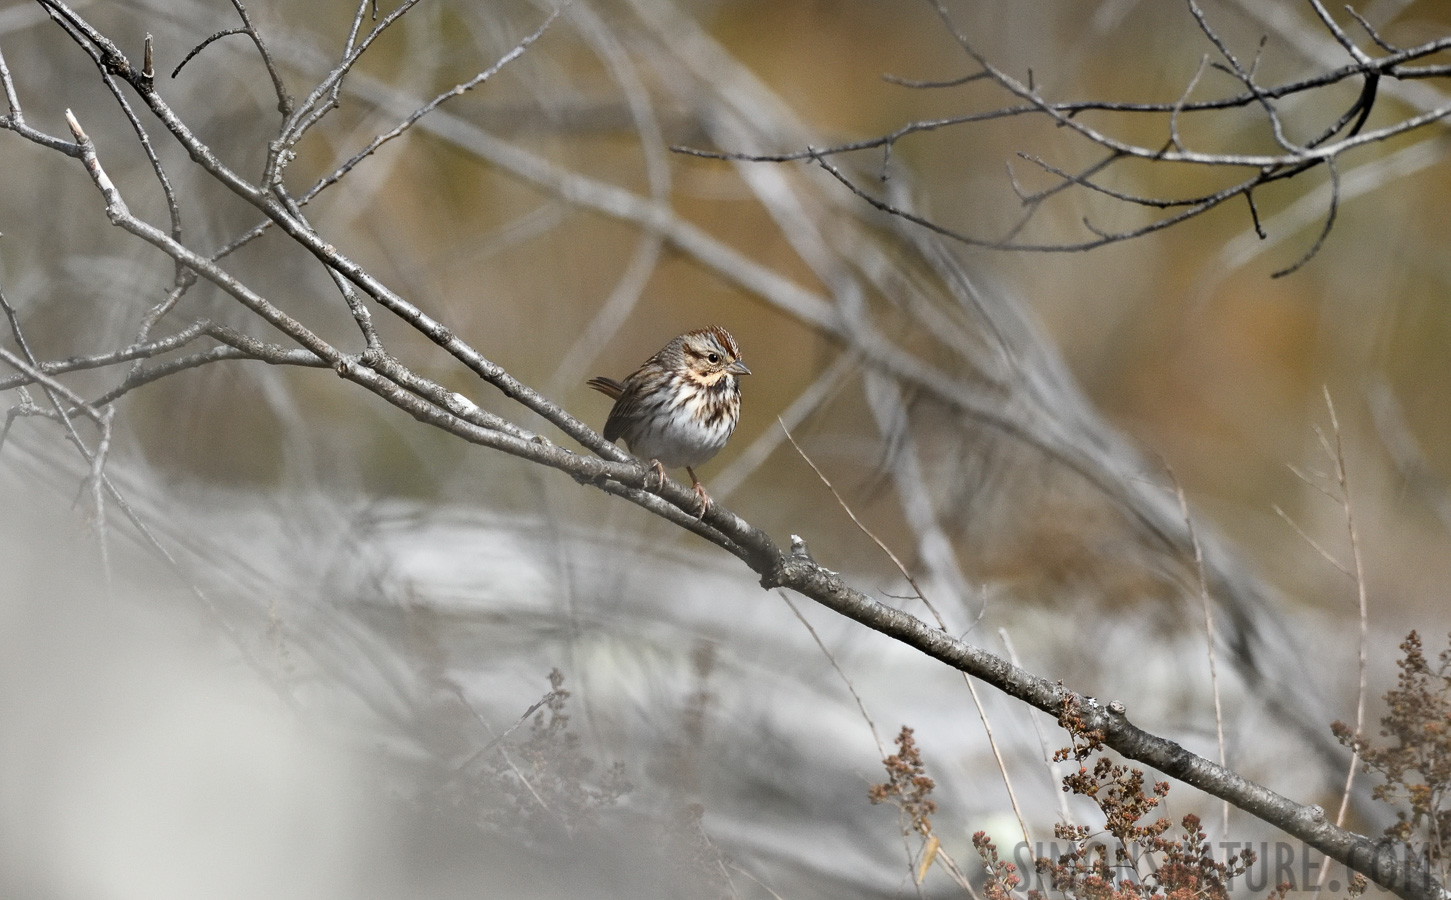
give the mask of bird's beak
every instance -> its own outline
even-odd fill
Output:
[[[737,360],[728,367],[726,371],[732,374],[739,375],[748,375],[753,373],[751,371],[742,360]]]

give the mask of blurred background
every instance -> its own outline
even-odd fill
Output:
[[[1208,572],[1229,765],[1295,799],[1336,808],[1347,764],[1327,726],[1355,719],[1359,620],[1355,566],[1334,447],[1341,447],[1368,600],[1369,728],[1410,628],[1441,649],[1451,557],[1447,392],[1451,362],[1444,238],[1446,129],[1436,124],[1343,156],[1336,225],[1312,262],[1278,279],[1314,243],[1330,204],[1327,175],[1318,169],[1255,194],[1265,240],[1241,201],[1160,233],[1082,253],[1011,253],[960,245],[873,210],[818,166],[701,160],[670,146],[771,154],[871,137],[920,121],[1012,105],[990,82],[919,90],[883,79],[948,80],[975,70],[929,2],[578,0],[519,58],[376,153],[306,208],[326,238],[498,364],[598,427],[609,402],[582,385],[591,374],[625,375],[677,333],[712,323],[730,328],[752,369],[739,431],[701,475],[714,497],[783,543],[800,533],[820,562],[913,614],[929,615],[906,582],[783,437],[779,417],[861,520],[903,559],[952,632],[1094,696],[1124,701],[1136,723],[1217,757],[1202,594],[1175,485],[1186,493]],[[0,884],[24,897],[962,896],[938,869],[917,886],[898,817],[866,799],[900,725],[912,726],[937,789],[936,831],[955,860],[973,872],[972,832],[987,829],[1009,857],[1023,835],[962,678],[797,597],[794,610],[734,559],[626,503],[417,423],[329,373],[234,361],[179,372],[119,401],[107,471],[122,497],[97,518],[84,462],[55,421],[16,417],[0,450],[0,699]],[[112,227],[80,163],[0,131],[0,283],[35,354],[49,361],[125,347],[175,276],[169,259]],[[1053,100],[1175,101],[1212,48],[1184,5],[1127,1],[1069,3],[949,3],[956,28],[994,63]],[[419,3],[368,51],[287,172],[297,195],[429,99],[489,67],[546,21],[548,3]],[[893,147],[834,158],[866,190],[965,234],[1000,237],[1023,212],[1012,187],[1052,184],[1020,151],[1073,171],[1103,152],[1045,121],[1013,116],[914,134]],[[160,94],[231,167],[255,181],[278,122],[272,84],[245,35],[223,37],[169,78],[191,47],[238,22],[227,3],[76,3],[73,7],[135,59],[152,34]],[[86,55],[35,4],[0,0],[0,44],[28,125],[60,137],[72,108],[134,212],[164,227],[167,210],[136,137]],[[1305,2],[1205,2],[1206,19],[1265,84],[1305,78],[1348,61]],[[272,232],[225,258],[229,271],[334,341],[362,349],[345,306],[313,259]],[[1093,824],[1091,809],[1061,803],[1046,753],[1066,742],[1048,719],[987,690],[981,693],[1033,842],[1063,817]],[[356,9],[331,2],[248,6],[293,95],[304,96],[335,63]],[[181,202],[184,242],[210,255],[260,220],[142,117]],[[1021,236],[1050,244],[1150,223],[1155,212],[1063,191]],[[546,427],[377,310],[384,341],[405,364],[534,431]],[[1407,46],[1447,34],[1451,5],[1375,0],[1360,10],[1388,41]],[[1225,153],[1273,149],[1265,121],[1250,110],[1185,122],[1186,140]],[[189,290],[156,334],[208,317],[272,341],[278,335],[205,282]],[[1163,196],[1213,189],[1227,176],[1144,164],[1109,176],[1115,190]],[[1304,140],[1349,108],[1360,88],[1347,82],[1284,105],[1287,129]],[[1368,129],[1447,103],[1437,82],[1385,83]],[[1164,142],[1165,120],[1102,117],[1094,125],[1149,146]],[[1167,813],[1199,812],[1219,833],[1217,803],[1176,786]],[[122,382],[125,365],[64,379],[91,398]],[[1233,815],[1227,840],[1275,839],[1245,816]],[[1195,97],[1235,94],[1232,78],[1208,71]],[[1359,801],[1349,824],[1378,832],[1386,813]]]

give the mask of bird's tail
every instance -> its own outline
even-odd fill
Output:
[[[598,376],[587,380],[586,385],[614,399],[618,399],[623,394],[624,384],[614,379],[603,376]]]

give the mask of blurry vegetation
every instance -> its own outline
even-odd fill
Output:
[[[534,716],[527,739],[509,743],[503,742],[490,753],[492,757],[482,778],[487,796],[482,800],[488,819],[498,825],[522,829],[537,840],[546,841],[596,826],[599,810],[613,806],[633,789],[622,762],[615,762],[602,772],[597,772],[597,763],[582,752],[580,736],[569,728],[570,717],[564,710],[571,693],[563,688],[564,676],[557,668],[549,672],[551,691],[543,709]]]
[[[1444,881],[1451,852],[1451,647],[1441,652],[1434,664],[1425,656],[1420,635],[1413,630],[1402,644],[1397,686],[1385,693],[1386,714],[1381,719],[1380,735],[1394,742],[1383,746],[1338,720],[1333,726],[1336,737],[1359,754],[1365,771],[1377,773],[1383,781],[1373,788],[1373,797],[1396,806],[1396,823],[1386,828],[1385,835],[1416,856],[1428,860],[1438,878]]]

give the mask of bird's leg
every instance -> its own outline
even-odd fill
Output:
[[[657,492],[663,489],[668,479],[664,466],[658,459],[651,459],[651,467],[657,476],[658,480]]]
[[[692,479],[694,491],[700,500],[701,504],[700,514],[697,517],[697,521],[701,520],[710,507],[712,502],[703,485],[696,476],[692,468],[686,467],[688,473]]]

